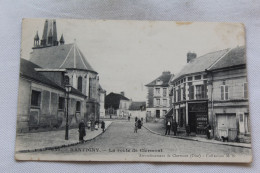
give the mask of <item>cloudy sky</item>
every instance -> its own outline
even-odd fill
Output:
[[[213,51],[240,46],[245,44],[244,28],[242,24],[214,23],[202,23],[154,21],[132,21],[82,20],[72,20],[57,19],[57,24],[58,40],[63,33],[66,43],[73,43],[75,38],[78,46],[85,56],[87,60],[99,74],[100,78],[100,83],[107,93],[114,92],[118,93],[124,90],[127,97],[137,101],[146,101],[147,90],[144,85],[159,77],[163,71],[169,71],[172,73],[177,74],[186,62],[186,55],[189,51],[197,53],[200,56]],[[22,46],[21,57],[29,60],[32,51],[33,43],[33,38],[38,30],[41,40],[45,19],[27,19],[23,21],[22,34]]]

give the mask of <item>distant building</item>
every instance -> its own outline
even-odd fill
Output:
[[[131,118],[135,118],[136,117],[141,119],[142,117],[145,121],[146,117],[146,103],[145,101],[141,102],[140,102],[135,101],[131,102],[131,104],[129,108],[129,116],[130,114]]]
[[[119,94],[111,92],[111,93],[106,96],[105,99],[105,103],[106,115],[116,115],[118,117],[127,117],[129,114],[129,108],[131,104],[132,101],[126,97],[124,96],[124,92],[121,92],[121,94]]]
[[[172,114],[173,120],[178,123],[179,131],[186,131],[188,127],[191,133],[201,134],[205,134],[205,128],[208,123],[213,127],[212,135],[217,138],[229,136],[229,140],[238,140],[238,134],[248,134],[249,132],[248,124],[249,120],[249,116],[247,94],[246,64],[245,57],[245,47],[238,47],[231,49],[227,49],[214,52],[198,57],[194,55],[190,58],[191,53],[187,53],[187,63],[183,68],[170,82],[171,85],[173,110]]]
[[[28,131],[33,127],[38,128],[51,127],[59,121],[57,128],[62,126],[65,122],[65,93],[64,86],[69,84],[73,87],[70,100],[69,101],[69,119],[71,119],[70,125],[78,123],[82,118],[85,122],[99,120],[100,106],[99,77],[97,73],[88,62],[76,44],[65,44],[63,34],[58,42],[57,35],[56,20],[46,20],[44,26],[43,32],[41,41],[37,32],[34,38],[34,48],[29,61],[21,59],[21,64],[19,94],[18,125],[18,131]]]
[[[171,78],[174,75],[167,71],[168,72],[163,72],[160,76],[145,86],[146,86],[148,90],[147,101],[147,110],[146,108],[147,113],[147,117],[148,117],[151,119],[160,118],[164,118],[164,114],[165,116],[168,110],[169,111],[171,105],[170,105],[169,86],[169,81]]]

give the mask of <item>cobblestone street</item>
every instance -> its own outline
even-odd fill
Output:
[[[250,155],[251,149],[240,147],[236,147],[214,144],[194,141],[172,138],[153,134],[146,129],[145,128],[139,129],[137,133],[134,133],[134,122],[122,121],[114,121],[110,126],[105,132],[105,133],[91,141],[81,144],[74,146],[62,148],[57,150],[46,151],[35,153],[34,151],[34,157],[40,156],[44,158],[44,155],[48,154],[53,154],[54,157],[66,157],[65,161],[66,160],[71,160],[69,159],[73,154],[78,158],[86,157],[91,160],[95,160],[95,156],[102,156],[106,160],[116,160],[116,156],[121,155],[127,155],[126,160],[129,161],[134,160],[135,157],[142,157],[138,159],[148,160],[150,159],[146,157],[152,157],[151,155],[157,155],[154,157],[163,157],[167,155],[167,154],[171,156],[172,160],[178,161],[185,160],[185,157],[204,158],[203,160],[206,161],[213,157],[219,157],[219,159],[227,159],[231,156],[233,160],[237,156],[242,156],[246,157]],[[30,156],[30,153],[25,154]]]

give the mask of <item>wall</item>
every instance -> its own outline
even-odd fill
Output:
[[[153,107],[153,95],[154,97],[153,93],[154,93],[153,87],[147,87],[148,92],[147,97],[147,107],[150,107],[148,108]]]
[[[143,118],[145,121],[146,117],[146,111],[134,110],[129,110],[129,116],[131,113],[131,118],[135,118],[136,117],[140,119]]]
[[[227,122],[227,126],[231,123],[235,123],[239,134],[244,134],[248,132],[249,122],[245,122],[245,114],[248,114],[249,116],[248,99],[244,97],[244,82],[247,86],[246,71],[245,67],[240,69],[229,69],[224,71],[220,71],[213,73],[213,83],[211,80],[212,85],[209,85],[209,92],[211,97],[212,86],[213,88],[212,98],[210,97],[209,100],[213,100],[213,105],[209,102],[209,112],[210,122],[214,127],[214,134],[216,138],[220,138],[224,134],[219,134],[218,122],[217,115],[226,115],[227,117],[230,115],[235,114],[236,118],[232,120],[227,118],[230,121],[235,121],[237,122]],[[221,85],[228,85],[228,99],[224,100],[221,100]],[[209,78],[212,79],[212,76]]]
[[[17,121],[17,132],[29,131],[28,130],[28,119],[29,111],[30,101],[31,93],[30,82],[20,77],[19,80],[18,100]]]
[[[18,111],[17,128],[17,132],[27,132],[33,130],[51,130],[49,129],[64,127],[65,125],[66,116],[65,111],[66,106],[65,104],[64,109],[58,109],[59,101],[59,97],[65,97],[64,91],[59,90],[40,83],[37,83],[20,77],[20,81],[18,101]],[[83,119],[86,111],[86,106],[83,98],[76,95],[70,94],[69,107],[69,121],[71,126],[77,126],[78,122]],[[31,106],[31,94],[32,90],[40,91],[40,106]],[[81,111],[76,113],[76,101],[81,101]],[[66,99],[64,103],[66,104]]]

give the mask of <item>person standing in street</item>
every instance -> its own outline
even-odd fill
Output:
[[[211,128],[210,124],[207,124],[206,129],[205,127],[206,130],[207,138],[210,139]]]
[[[101,127],[104,133],[105,129],[105,122],[103,120],[101,123]]]
[[[79,131],[78,129],[79,133],[79,141],[83,141],[84,140],[84,136],[86,136],[85,125],[84,120],[81,120],[80,124],[79,122]]]
[[[138,125],[138,121],[135,121],[134,133],[137,133]]]
[[[171,121],[167,121],[166,124],[166,130],[165,135],[168,135],[166,134],[170,135],[171,123]]]

